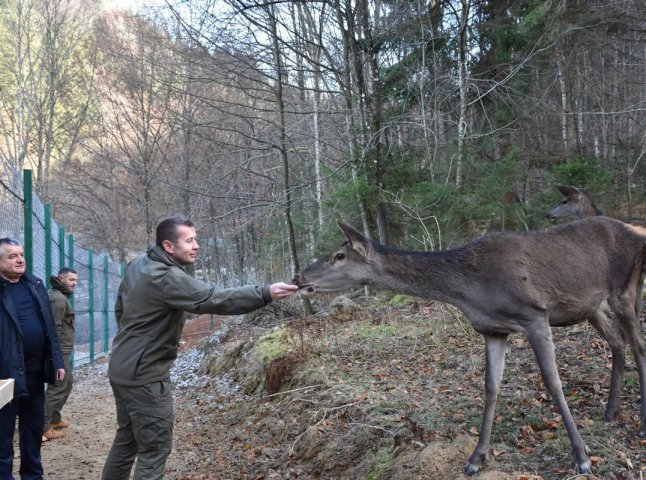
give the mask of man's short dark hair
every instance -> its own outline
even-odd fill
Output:
[[[5,245],[20,246],[22,245],[20,241],[14,238],[10,237],[2,237],[4,238],[0,238],[0,257],[2,254],[2,246]]]
[[[20,246],[22,245],[20,241],[14,238],[10,237],[2,237],[4,238],[0,238],[0,246],[6,244],[14,246]]]
[[[77,271],[71,268],[66,267],[59,269],[58,276],[60,276],[58,277],[67,275],[71,273],[73,274],[77,274]]]
[[[195,227],[194,223],[182,215],[174,215],[161,221],[156,228],[156,246],[162,247],[163,241],[168,240],[172,243],[174,243],[178,240],[179,236],[177,227],[180,226]]]

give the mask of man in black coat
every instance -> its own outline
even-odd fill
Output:
[[[14,399],[0,409],[0,480],[12,480],[13,460],[14,456],[13,439],[17,417],[19,421],[20,473],[22,480],[40,480],[44,477],[41,456],[42,429],[44,421],[44,384],[62,380],[65,375],[63,360],[47,293],[42,280],[26,272],[23,246],[18,241],[10,238],[0,238],[0,378],[14,378]]]

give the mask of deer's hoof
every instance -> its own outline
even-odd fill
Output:
[[[471,476],[477,473],[479,469],[479,466],[477,466],[469,462],[468,461],[464,468],[464,474],[468,476]]]
[[[575,472],[577,474],[583,475],[587,475],[590,474],[590,468],[591,464],[589,460],[581,464],[576,465]]]
[[[618,412],[617,410],[606,410],[603,416],[603,420],[606,422],[612,422],[616,419]]]

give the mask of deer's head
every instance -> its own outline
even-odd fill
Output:
[[[558,203],[547,212],[546,217],[553,222],[565,219],[570,220],[574,220],[583,218],[589,216],[601,215],[602,213],[596,206],[588,194],[582,188],[566,185],[557,185],[557,188],[563,197]]]
[[[317,292],[324,293],[341,291],[369,283],[371,276],[374,272],[373,259],[374,251],[372,242],[366,238],[359,232],[348,224],[338,223],[345,235],[347,240],[333,251],[309,266],[300,274],[296,275],[294,283],[299,286],[299,295],[304,296],[310,296]]]

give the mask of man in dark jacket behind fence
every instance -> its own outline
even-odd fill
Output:
[[[201,314],[209,313],[227,315],[244,314],[264,306],[273,300],[287,297],[297,291],[297,287],[281,282],[266,286],[246,286],[235,288],[221,289],[193,278],[184,270],[184,266],[194,264],[198,249],[194,224],[184,217],[174,216],[164,220],[157,226],[155,246],[132,261],[128,266],[118,292],[115,307],[118,327],[108,368],[108,374],[115,399],[118,429],[103,470],[102,480],[127,480],[136,458],[134,480],[162,479],[166,460],[172,449],[173,409],[169,378],[172,364],[176,357],[186,312]]]
[[[70,395],[73,384],[73,374],[71,366],[71,358],[74,347],[75,323],[75,314],[70,298],[77,284],[78,276],[77,272],[70,268],[62,268],[56,276],[50,276],[51,287],[48,293],[63,357],[66,374],[64,380],[53,386],[48,386],[45,397],[45,421],[43,429],[43,439],[51,440],[63,437],[65,433],[60,430],[69,426],[68,422],[62,420],[61,411]]]
[[[26,267],[23,247],[18,240],[3,237],[0,241],[0,379],[14,378],[14,399],[0,409],[0,480],[13,480],[13,440],[17,417],[19,421],[20,474],[22,480],[42,480],[41,443],[44,418],[44,384],[63,380],[65,376],[62,357],[47,293],[42,280],[26,272]]]

